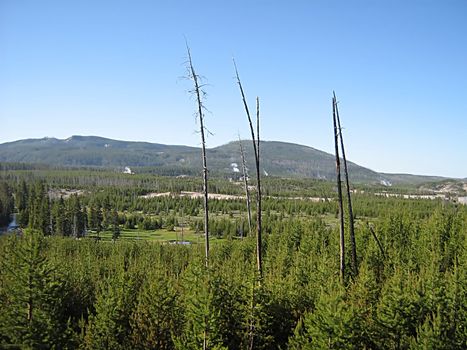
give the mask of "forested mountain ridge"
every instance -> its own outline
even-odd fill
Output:
[[[54,138],[28,139],[0,144],[0,162],[38,163],[59,166],[119,168],[127,167],[148,167],[157,168],[159,172],[176,175],[198,173],[201,166],[200,150],[194,147],[141,142],[123,141],[94,136],[73,136],[64,140]],[[287,177],[333,179],[335,172],[334,155],[306,146],[291,143],[274,141],[261,141],[262,169],[265,175]],[[240,173],[241,164],[238,140],[224,145],[207,150],[208,164],[211,173],[225,175]],[[356,164],[349,161],[349,170],[352,181],[370,183],[374,182],[395,183],[413,182],[417,183],[431,181],[441,180],[441,177],[432,177],[405,175],[382,174]],[[253,165],[253,153],[251,141],[243,141],[248,164]]]

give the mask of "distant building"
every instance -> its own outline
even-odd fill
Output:
[[[467,196],[465,197],[458,197],[458,203],[462,204],[467,205]]]
[[[123,173],[126,174],[134,174],[134,173],[131,169],[130,167],[125,167]]]

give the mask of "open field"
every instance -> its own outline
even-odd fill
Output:
[[[204,234],[197,233],[187,228],[176,227],[171,231],[164,229],[150,230],[128,229],[121,229],[118,240],[131,241],[142,241],[140,240],[155,241],[166,243],[189,242],[193,244],[203,242],[204,238]],[[92,231],[86,235],[86,239],[96,239],[98,236],[101,241],[112,241],[112,231],[104,231],[98,234]],[[213,242],[218,239],[213,238]]]

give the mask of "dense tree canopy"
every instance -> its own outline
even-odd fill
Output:
[[[258,283],[255,265],[255,240],[248,232],[244,199],[211,200],[211,234],[220,238],[212,245],[209,270],[204,265],[204,252],[201,244],[177,245],[146,241],[122,239],[121,232],[128,230],[171,230],[182,225],[201,235],[201,199],[175,196],[143,197],[154,184],[148,183],[139,188],[109,184],[121,178],[104,175],[105,183],[93,184],[78,176],[69,189],[81,189],[79,194],[56,195],[58,189],[68,188],[54,175],[43,178],[22,176],[12,178],[10,173],[0,187],[2,203],[10,201],[10,212],[15,204],[22,232],[0,236],[0,347],[20,348],[143,349],[200,349],[205,343],[208,349],[464,349],[467,345],[467,207],[441,201],[377,197],[368,192],[354,195],[359,273],[341,282],[339,276],[339,250],[336,205],[332,186],[310,183],[309,193],[320,190],[323,201],[299,199],[300,183],[272,181],[264,201],[264,268],[262,281]],[[185,190],[192,185],[182,179],[156,178],[161,193],[171,186]],[[95,237],[109,231],[114,241],[90,239]],[[219,180],[219,189],[236,186]]]

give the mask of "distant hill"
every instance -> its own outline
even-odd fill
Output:
[[[136,168],[155,168],[157,172],[177,175],[184,174],[198,174],[201,167],[200,149],[195,147],[158,144],[154,143],[122,141],[93,136],[73,136],[63,140],[54,138],[28,139],[0,144],[0,162],[11,162],[47,164],[56,166],[120,168],[129,167]],[[329,179],[334,179],[335,173],[334,155],[309,147],[291,143],[272,141],[261,141],[260,148],[262,160],[262,170],[266,175],[285,177],[299,177]],[[211,174],[234,175],[241,170],[241,162],[239,152],[239,142],[235,141],[224,145],[207,150],[208,164]],[[396,174],[381,174],[351,162],[349,168],[351,180],[357,182],[376,183],[374,182],[397,183],[413,182],[418,183],[440,180],[444,178]],[[246,152],[248,165],[253,169],[253,149],[250,141],[243,141]]]
[[[260,145],[260,151],[262,159],[262,170],[264,174],[286,177],[301,177],[327,179],[335,179],[335,159],[334,155],[306,146],[291,143],[272,141],[262,141]],[[210,160],[216,168],[223,166],[223,171],[229,170],[225,165],[225,160],[229,159],[229,164],[236,163],[240,166],[241,162],[239,154],[239,142],[235,141],[209,150]],[[354,181],[365,182],[372,182],[381,180],[379,174],[371,170],[350,162],[349,165],[349,172]],[[254,153],[251,141],[242,141],[247,155],[247,163],[253,170],[254,160]]]
[[[386,179],[395,184],[398,183],[405,183],[417,185],[434,182],[438,182],[440,181],[447,180],[447,178],[438,176],[417,175],[407,174],[396,174],[384,173],[380,173],[381,176]]]

